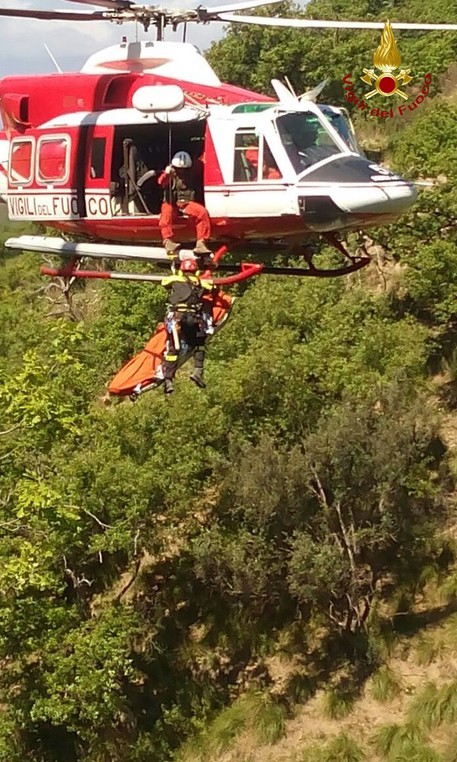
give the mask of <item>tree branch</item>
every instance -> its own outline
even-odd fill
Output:
[[[103,522],[96,516],[87,509],[85,508],[81,508],[81,510],[92,518],[97,524],[103,528],[108,529],[113,528],[113,525],[109,525]],[[68,506],[70,507],[79,510],[76,506]]]
[[[349,558],[351,569],[354,576],[356,572],[356,569],[353,552],[346,528],[343,519],[341,511],[340,501],[336,501],[335,506],[336,511],[338,516],[340,526],[344,541],[345,547]]]
[[[312,488],[315,494],[318,498],[325,509],[328,510],[329,507],[325,491],[321,482],[318,475],[316,468],[311,464],[310,468],[316,483],[317,489]]]
[[[21,424],[15,424],[15,425],[8,429],[3,431],[0,431],[0,436],[5,436],[20,428],[21,426]]]

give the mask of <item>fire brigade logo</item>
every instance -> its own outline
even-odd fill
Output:
[[[400,85],[406,85],[414,79],[410,75],[410,69],[402,69],[396,76],[393,72],[400,67],[401,61],[401,57],[396,42],[390,22],[386,21],[381,37],[381,41],[373,56],[373,62],[375,69],[381,70],[381,74],[376,73],[373,69],[363,69],[364,76],[359,78],[368,85],[374,85],[374,89],[369,92],[365,96],[367,100],[377,94],[390,97],[390,96],[397,95],[407,100],[408,96],[404,91],[400,89]]]

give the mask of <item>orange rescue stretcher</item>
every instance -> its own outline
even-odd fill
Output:
[[[143,350],[133,358],[118,372],[109,385],[108,390],[111,395],[129,396],[134,400],[141,394],[162,384],[164,380],[163,360],[166,347],[167,336],[164,323],[160,323],[157,327],[155,332]],[[214,334],[224,325],[228,318],[233,304],[234,298],[230,296],[221,290],[217,290],[204,297],[205,301],[210,302],[212,313]],[[178,360],[179,367],[189,360],[193,353],[192,349],[182,352]]]

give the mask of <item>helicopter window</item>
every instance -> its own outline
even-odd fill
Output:
[[[236,132],[235,141],[234,182],[239,182],[280,179],[282,176],[270,148],[264,138],[259,136],[255,131],[251,129],[242,128]],[[263,156],[262,167],[259,166],[260,160],[259,156]]]
[[[333,155],[341,152],[341,148],[336,144],[332,137],[325,129],[315,114],[309,113],[288,113],[278,117],[276,122],[281,139],[291,162],[296,172],[301,172],[308,167]]]
[[[233,113],[246,113],[261,112],[268,109],[272,108],[272,102],[268,102],[266,103],[247,103],[241,104],[233,108]]]
[[[258,179],[259,136],[251,129],[242,128],[236,132],[235,141],[234,176],[234,182],[240,182],[253,181]]]
[[[34,142],[29,139],[25,138],[13,141],[11,151],[9,166],[9,180],[11,184],[22,184],[30,182],[32,178],[32,169]]]
[[[45,182],[65,182],[67,175],[67,168],[70,144],[68,137],[57,137],[53,138],[45,138],[40,140],[38,146],[37,177],[38,181]]]
[[[90,174],[93,179],[99,179],[104,177],[104,171],[106,147],[106,138],[101,137],[99,138],[93,138],[92,144],[91,165]]]
[[[270,149],[267,142],[264,140],[263,162],[262,175],[262,180],[272,180],[281,179],[282,177],[281,173]]]

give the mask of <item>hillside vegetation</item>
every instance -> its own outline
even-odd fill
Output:
[[[397,37],[405,63],[413,60],[416,74],[434,71],[439,92],[401,130],[392,124],[383,133],[388,163],[411,178],[440,178],[434,187],[422,190],[414,211],[392,226],[350,241],[375,253],[372,266],[365,272],[333,281],[264,277],[240,291],[230,322],[208,347],[208,388],[202,392],[189,383],[185,367],[178,375],[175,393],[169,401],[157,390],[135,402],[105,401],[106,384],[120,365],[142,347],[162,315],[165,294],[150,285],[118,282],[77,287],[70,300],[39,276],[37,255],[3,253],[0,266],[0,762],[195,762],[199,760],[283,762],[451,762],[457,760],[456,492],[457,464],[457,157],[457,110],[445,75],[456,56],[457,36]],[[373,35],[319,35],[247,29],[229,33],[209,55],[222,77],[250,86],[267,86],[267,78],[289,73],[300,90],[331,74],[328,99],[342,103],[340,75],[370,64],[375,44]],[[314,1],[309,14],[456,21],[455,5],[443,0],[420,2]],[[360,122],[361,135],[373,135],[378,126]],[[5,224],[0,241],[12,233]]]

